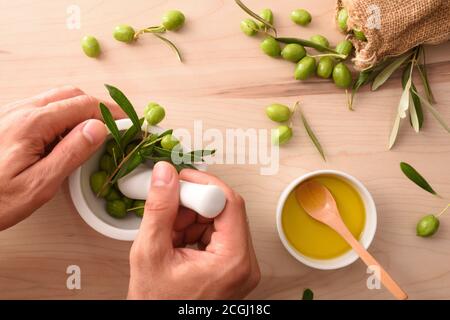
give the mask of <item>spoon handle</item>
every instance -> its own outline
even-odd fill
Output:
[[[334,226],[335,230],[344,238],[358,255],[364,262],[368,267],[376,267],[379,271],[380,279],[382,283],[394,296],[396,298],[400,300],[404,300],[408,299],[408,296],[395,281],[387,272],[378,262],[360,243],[353,235],[345,225],[343,222]]]

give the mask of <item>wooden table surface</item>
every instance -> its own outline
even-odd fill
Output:
[[[355,112],[348,112],[345,103],[345,95],[330,82],[316,79],[301,83],[293,80],[293,64],[263,56],[259,48],[260,39],[245,37],[238,26],[245,14],[230,0],[160,0],[127,2],[115,0],[42,1],[20,0],[0,3],[2,37],[0,41],[0,105],[33,95],[49,88],[71,84],[101,98],[107,98],[103,83],[110,83],[122,89],[141,111],[148,101],[157,101],[166,107],[168,114],[163,126],[192,129],[194,120],[202,120],[205,128],[267,128],[274,126],[264,115],[264,107],[273,101],[291,105],[299,99],[329,158],[326,164],[321,160],[298,121],[294,124],[295,137],[289,145],[281,149],[280,171],[274,176],[261,176],[258,165],[214,165],[209,170],[222,178],[246,199],[252,235],[263,277],[260,284],[250,297],[257,299],[299,299],[304,288],[312,288],[318,299],[391,299],[386,289],[369,291],[366,287],[366,268],[360,261],[338,271],[320,271],[309,268],[294,260],[283,247],[276,232],[275,211],[278,197],[285,186],[296,177],[316,169],[333,169],[342,170],[359,178],[373,194],[377,207],[379,221],[376,236],[370,250],[409,294],[412,299],[450,299],[450,216],[443,216],[439,233],[432,239],[417,238],[414,225],[422,215],[438,211],[450,201],[450,149],[449,136],[427,112],[423,133],[416,135],[407,124],[402,127],[397,146],[389,152],[386,147],[401,91],[398,76],[377,92],[364,91],[357,98]],[[97,233],[84,223],[74,208],[66,184],[55,198],[21,224],[0,233],[0,298],[77,299],[120,299],[126,296],[129,275],[128,256],[131,243],[112,240]],[[332,25],[334,1],[274,1],[246,0],[249,6],[258,10],[267,6],[273,8],[279,34],[306,38],[316,33],[325,34],[335,45],[342,37]],[[187,15],[187,24],[181,32],[169,36],[180,46],[186,62],[180,65],[169,48],[151,37],[145,37],[138,44],[129,46],[115,41],[111,36],[113,26],[126,22],[138,27],[158,24],[164,11],[177,7]],[[450,43],[428,49],[430,78],[441,114],[450,123]],[[419,189],[403,176],[399,168],[400,160],[412,163],[446,199],[436,198]],[[105,52],[99,60],[86,58],[80,50],[80,38],[86,34],[96,34]],[[308,28],[297,27],[288,19],[290,11],[299,7],[306,7],[315,18]],[[80,265],[82,289],[71,291],[66,288],[66,268],[70,265]],[[68,30],[66,9],[75,2],[81,10],[81,30]]]

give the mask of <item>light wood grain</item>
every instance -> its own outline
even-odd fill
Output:
[[[326,150],[330,161],[323,163],[298,122],[294,125],[295,138],[282,152],[280,171],[277,176],[261,176],[257,165],[215,165],[211,169],[246,198],[253,240],[263,275],[262,281],[249,298],[299,299],[304,288],[313,288],[317,299],[391,299],[387,290],[366,290],[366,267],[359,261],[347,268],[335,271],[313,270],[299,263],[286,252],[278,238],[275,223],[275,208],[279,194],[291,180],[311,170],[326,168],[342,170],[362,180],[373,195],[377,205],[379,222],[376,236],[370,251],[407,292],[411,299],[450,299],[450,216],[443,216],[440,232],[432,240],[415,237],[415,224],[422,215],[436,212],[449,201],[428,195],[404,178],[399,168],[399,161],[410,162],[431,181],[440,194],[450,196],[450,137],[427,112],[423,134],[416,135],[405,122],[397,144],[393,151],[385,151],[400,92],[399,75],[376,93],[365,90],[356,98],[356,112],[349,112],[345,105],[345,95],[330,82],[316,79],[301,84],[293,80],[293,64],[265,57],[259,49],[259,39],[247,38],[239,31],[239,22],[245,16],[231,0],[148,1],[136,0],[125,5],[123,1],[78,0],[82,16],[82,29],[73,31],[66,29],[66,9],[73,1],[41,1],[20,0],[0,3],[2,37],[0,43],[0,105],[35,94],[52,87],[71,83],[96,96],[106,98],[103,82],[113,84],[124,90],[140,110],[150,101],[158,101],[169,110],[164,126],[192,128],[194,119],[202,119],[208,128],[272,128],[262,110],[270,102],[292,104],[301,98],[304,111]],[[120,299],[126,296],[128,281],[128,254],[131,244],[108,239],[96,233],[81,220],[73,206],[66,185],[54,199],[26,221],[0,234],[0,298],[77,299],[85,298]],[[246,0],[247,5],[256,9],[272,7],[280,34],[306,38],[315,33],[325,34],[335,45],[342,37],[331,24],[335,1],[266,1]],[[163,11],[177,7],[187,14],[186,28],[170,37],[181,47],[186,63],[181,65],[166,46],[151,37],[145,38],[138,44],[129,46],[114,41],[111,36],[112,28],[119,23],[129,23],[139,27],[158,23]],[[442,116],[450,123],[450,47],[449,43],[429,49],[430,78]],[[105,52],[100,60],[87,59],[81,51],[79,41],[84,34],[96,34]],[[315,19],[307,29],[293,25],[288,18],[289,12],[296,7],[306,7]],[[74,263],[82,269],[82,291],[66,290],[66,268]]]

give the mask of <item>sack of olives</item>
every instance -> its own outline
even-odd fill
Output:
[[[344,32],[349,34],[349,39],[354,45],[356,52],[356,56],[354,60],[355,67],[360,70],[375,66],[385,58],[401,54],[420,44],[437,44],[442,43],[450,39],[450,0],[337,0],[336,19],[339,29]]]

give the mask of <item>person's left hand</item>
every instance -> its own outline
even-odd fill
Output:
[[[106,126],[100,121],[99,101],[76,88],[70,86],[49,91],[32,98],[7,105],[0,109],[0,231],[16,224],[27,217],[34,211],[53,197],[66,177],[92,155],[104,141],[107,135]],[[111,112],[117,117],[122,115],[117,106],[110,105]]]

